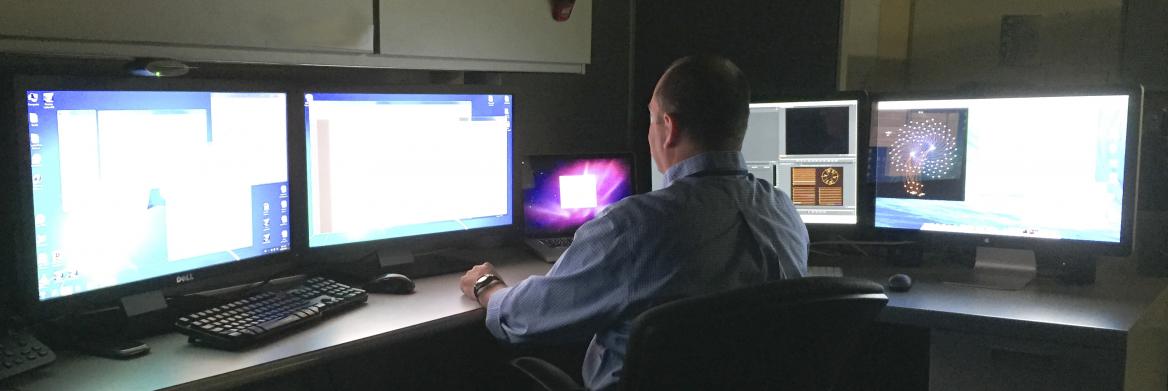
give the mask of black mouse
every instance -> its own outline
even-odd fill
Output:
[[[912,284],[912,278],[905,274],[895,274],[888,278],[887,286],[889,290],[896,292],[903,292],[907,291],[911,288]]]
[[[394,273],[387,273],[372,280],[364,285],[364,289],[369,292],[378,293],[403,294],[413,293],[415,286],[413,281],[405,275]]]

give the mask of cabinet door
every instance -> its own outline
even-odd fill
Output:
[[[577,0],[569,21],[557,22],[551,16],[551,2],[547,0],[502,0],[480,1],[454,0],[379,0],[380,32],[379,53],[384,55],[449,59],[509,61],[536,63],[586,64],[590,62],[592,0]]]
[[[360,52],[369,53],[373,51],[373,6],[369,0],[244,0],[205,0],[193,1],[171,0],[114,0],[108,1],[74,0],[34,1],[26,0],[0,0],[0,36],[80,42],[185,45],[203,47],[236,48],[256,48],[319,52]]]

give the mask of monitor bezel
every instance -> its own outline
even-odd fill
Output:
[[[352,261],[371,253],[408,253],[417,255],[449,248],[467,246],[478,247],[495,245],[513,235],[520,220],[521,198],[516,196],[519,175],[516,143],[520,138],[519,115],[519,97],[515,89],[504,86],[483,84],[384,84],[369,83],[360,85],[348,84],[307,84],[299,86],[295,97],[303,104],[292,115],[296,117],[298,134],[289,143],[290,157],[295,163],[295,176],[304,182],[293,188],[292,196],[305,201],[294,205],[293,214],[304,216],[299,226],[294,226],[294,242],[310,261],[321,263],[334,263]],[[510,223],[494,226],[455,231],[451,231],[357,241],[312,247],[309,243],[307,184],[307,137],[306,114],[303,108],[306,103],[305,94],[438,94],[461,95],[511,95],[511,117],[510,167],[511,181],[508,187],[510,200]]]
[[[870,150],[868,142],[870,137],[872,114],[871,96],[867,91],[859,90],[848,90],[812,95],[779,95],[758,97],[752,98],[750,104],[791,103],[825,101],[841,101],[854,100],[858,102],[857,113],[857,154],[856,167],[857,173],[855,186],[857,191],[856,222],[852,224],[824,223],[804,223],[811,235],[816,236],[822,234],[833,234],[850,235],[862,233],[866,228],[874,225],[874,197],[873,188],[866,183],[869,169],[869,154]]]
[[[1128,256],[1132,252],[1139,175],[1138,170],[1140,135],[1139,129],[1142,116],[1143,96],[1143,86],[1112,85],[1100,86],[1041,88],[1001,88],[972,91],[948,91],[902,92],[874,94],[871,101],[870,137],[875,134],[879,103],[889,101],[955,100],[1018,98],[1129,95],[1125,147],[1124,178],[1119,242],[1108,242],[1070,239],[1055,239],[934,231],[881,227],[875,225],[875,193],[876,183],[874,170],[869,170],[868,184],[871,189],[872,219],[870,226],[878,237],[902,240],[913,240],[933,245],[964,247],[993,247],[1031,250],[1039,253],[1058,255],[1093,255]],[[869,153],[873,156],[874,143],[869,139]]]
[[[630,165],[629,177],[630,193],[626,198],[637,195],[636,188],[636,169],[637,165],[635,155],[630,152],[590,152],[586,153],[576,153],[530,154],[523,157],[521,164],[527,170],[535,170],[531,163],[532,159],[601,159],[612,158],[625,159]],[[517,224],[521,232],[527,237],[557,237],[571,234],[575,229],[558,233],[534,233],[528,230],[526,215],[526,192],[530,189],[520,185],[521,207],[520,220]]]
[[[122,297],[153,291],[160,291],[167,296],[243,283],[263,278],[273,270],[284,270],[297,263],[296,244],[294,240],[289,250],[154,277],[45,300],[39,298],[36,257],[35,230],[32,213],[33,203],[30,160],[28,116],[20,114],[28,112],[26,97],[26,90],[112,91],[226,92],[281,93],[285,95],[285,122],[290,125],[293,92],[282,84],[274,82],[213,79],[194,79],[84,77],[57,75],[22,75],[13,75],[11,88],[14,104],[4,105],[14,110],[10,124],[17,131],[10,132],[3,147],[12,157],[7,161],[14,166],[17,178],[12,182],[19,190],[10,193],[4,207],[10,208],[9,218],[14,234],[16,298],[21,311],[38,318],[67,314],[94,308],[116,306]],[[291,155],[286,163],[290,189],[295,187]],[[286,125],[285,137],[288,142],[295,127]],[[300,202],[290,194],[290,207]],[[295,224],[298,219],[290,213],[290,223]]]

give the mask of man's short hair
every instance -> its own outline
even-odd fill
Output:
[[[722,57],[709,55],[696,55],[682,58],[674,62],[665,72],[657,88],[654,92],[662,110],[672,116],[681,131],[691,137],[700,145],[709,150],[740,150],[748,122],[750,95],[749,84],[743,72],[732,62]]]

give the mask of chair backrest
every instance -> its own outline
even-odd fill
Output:
[[[715,389],[722,390],[830,390],[844,365],[853,355],[862,335],[888,301],[881,285],[868,280],[839,277],[812,277],[777,281],[699,297],[685,298],[660,305],[641,314],[634,320],[622,377],[622,389],[629,390]]]

